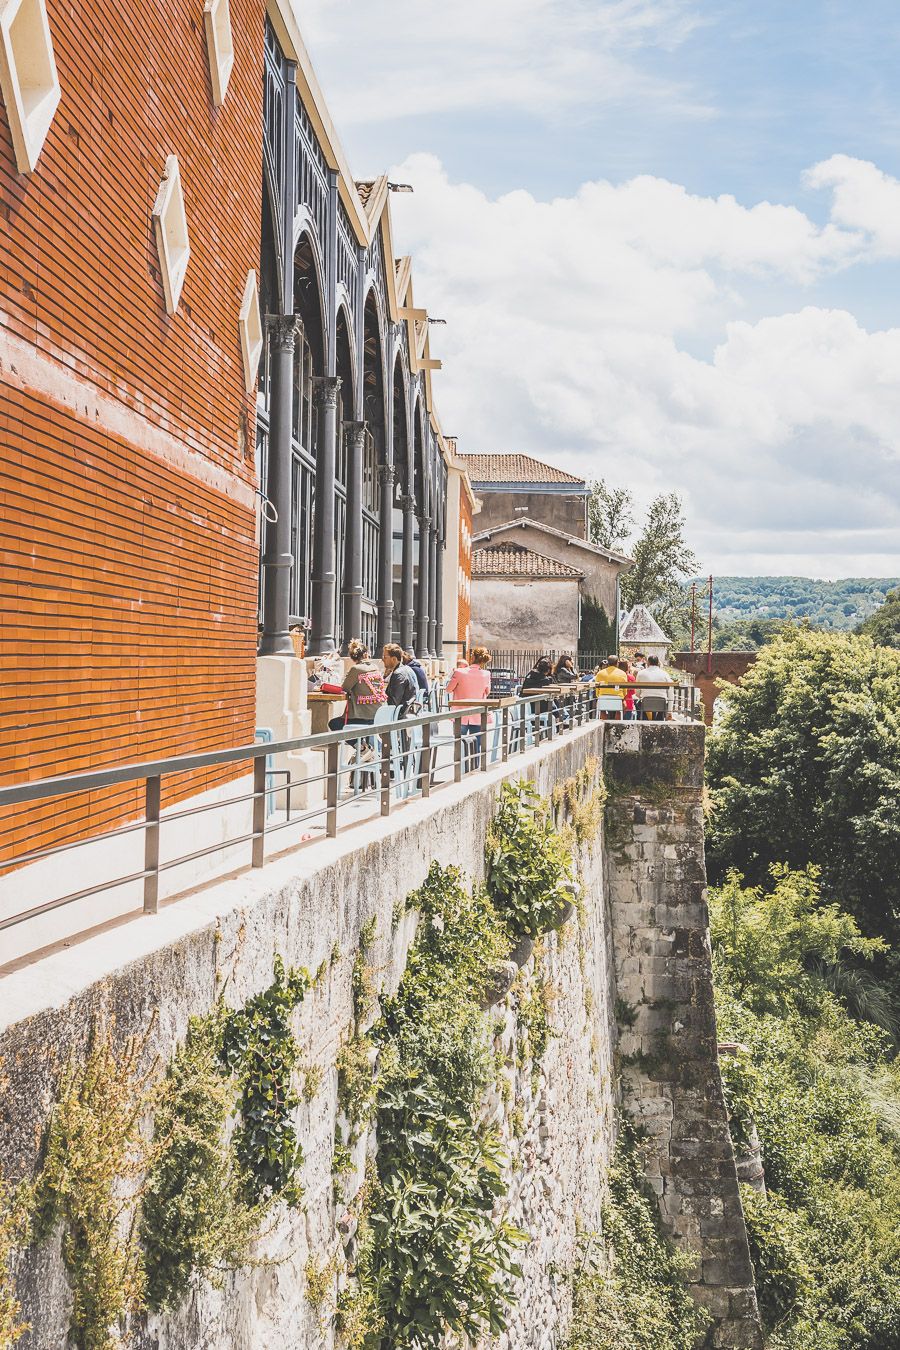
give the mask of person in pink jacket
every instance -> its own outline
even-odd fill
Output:
[[[448,681],[447,690],[451,704],[470,699],[485,699],[489,697],[491,680],[488,668],[491,661],[490,653],[484,647],[474,647],[470,653],[471,663],[460,662]],[[481,711],[474,708],[470,714],[462,718],[462,726],[467,748],[467,761],[480,758],[482,736],[481,731]]]

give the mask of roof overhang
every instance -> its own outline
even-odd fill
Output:
[[[599,545],[529,518],[524,518],[506,523],[480,532],[474,536],[473,543],[477,543],[487,541],[498,535],[511,533],[518,529],[530,528],[560,540],[574,548],[578,548],[602,557],[616,565],[619,570],[626,571],[633,567],[633,560],[623,555],[619,555]]]

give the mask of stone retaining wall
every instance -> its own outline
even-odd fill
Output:
[[[202,1285],[174,1316],[144,1318],[129,1333],[132,1350],[332,1350],[336,1343],[330,1322],[309,1305],[304,1270],[309,1256],[321,1264],[341,1252],[342,1236],[331,1182],[337,1108],[336,1054],[352,1023],[352,967],[365,923],[375,918],[376,937],[367,955],[383,990],[396,988],[416,926],[413,914],[397,922],[397,903],[422,882],[433,858],[482,877],[485,835],[502,778],[528,776],[548,795],[595,756],[598,782],[605,748],[616,784],[611,841],[589,837],[581,846],[582,913],[537,947],[511,997],[491,1011],[496,1047],[508,1085],[487,1103],[508,1141],[510,1156],[508,1217],[529,1233],[518,1306],[497,1350],[559,1350],[570,1315],[569,1284],[579,1228],[599,1229],[606,1173],[615,1140],[619,1060],[627,1105],[649,1123],[658,1147],[651,1170],[666,1218],[679,1239],[698,1251],[698,1294],[719,1317],[715,1345],[752,1346],[753,1300],[716,1058],[703,899],[702,827],[697,784],[703,748],[700,728],[597,724],[394,813],[275,861],[258,874],[244,874],[0,981],[0,1161],[11,1178],[31,1173],[62,1065],[85,1046],[92,1024],[101,1018],[122,1039],[149,1031],[145,1057],[168,1061],[192,1014],[208,1012],[221,992],[236,1007],[271,983],[273,958],[327,972],[297,1011],[295,1028],[306,1064],[322,1069],[321,1088],[298,1111],[297,1128],[304,1147],[304,1209],[283,1210],[260,1246],[261,1264],[228,1276],[221,1290]],[[57,1236],[19,1263],[19,1293],[32,1329],[19,1344],[27,1350],[57,1350],[65,1344],[70,1299]],[[543,987],[552,1035],[539,1063],[528,1055],[513,1005],[539,982]],[[654,1052],[657,1034],[669,1035],[681,1055],[662,1071],[624,1063],[636,1049]],[[638,1021],[617,1050],[614,1014],[617,994],[638,1006]],[[649,806],[647,782],[675,789],[676,804]]]

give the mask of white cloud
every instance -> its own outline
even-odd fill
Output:
[[[900,258],[900,181],[878,169],[873,163],[838,154],[816,165],[804,175],[805,182],[812,188],[830,188],[832,192],[831,219],[841,226],[847,226],[868,236],[869,251],[876,256]]]
[[[435,387],[443,424],[469,450],[523,449],[581,472],[631,485],[640,498],[675,487],[685,495],[694,542],[706,566],[723,571],[756,570],[761,553],[803,571],[847,575],[880,558],[879,573],[899,572],[900,329],[869,333],[847,312],[814,305],[749,322],[745,300],[758,287],[807,285],[865,255],[872,229],[835,209],[833,222],[821,228],[794,207],[764,203],[746,209],[729,197],[699,198],[664,180],[644,177],[619,185],[586,183],[575,196],[542,203],[523,191],[492,199],[468,185],[451,182],[433,157],[420,154],[394,170],[415,185],[415,195],[395,201],[395,229],[414,259],[417,298],[449,325],[433,332],[433,346],[445,362]],[[688,350],[701,334],[710,359]]]
[[[583,104],[600,104],[655,94],[692,115],[707,115],[709,110],[686,91],[640,70],[637,55],[650,46],[670,50],[681,44],[700,22],[693,0],[487,0],[378,0],[306,0],[298,15],[327,85],[333,81],[330,98],[337,123],[345,125],[453,110],[514,109],[538,117]]]

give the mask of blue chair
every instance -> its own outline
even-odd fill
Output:
[[[286,790],[292,780],[289,770],[276,770],[273,766],[273,756],[266,755],[266,777],[265,781],[266,803],[266,817],[273,815],[276,809],[274,799],[276,777],[284,777]],[[272,728],[255,728],[254,739],[254,744],[271,744],[274,740],[274,733]],[[290,820],[291,802],[291,794],[287,789],[286,794],[286,807],[287,819]]]
[[[360,758],[362,741],[344,743],[356,749],[357,755],[350,781],[354,797],[364,790],[362,783],[364,775],[376,776],[380,773],[381,749],[381,734],[375,731],[375,758],[368,764],[362,763]],[[372,724],[373,728],[396,722],[399,711],[399,707],[383,704],[376,709],[375,717]],[[383,733],[391,736],[391,755],[393,759],[393,747],[394,733]],[[370,735],[365,728],[359,728],[361,735]]]

